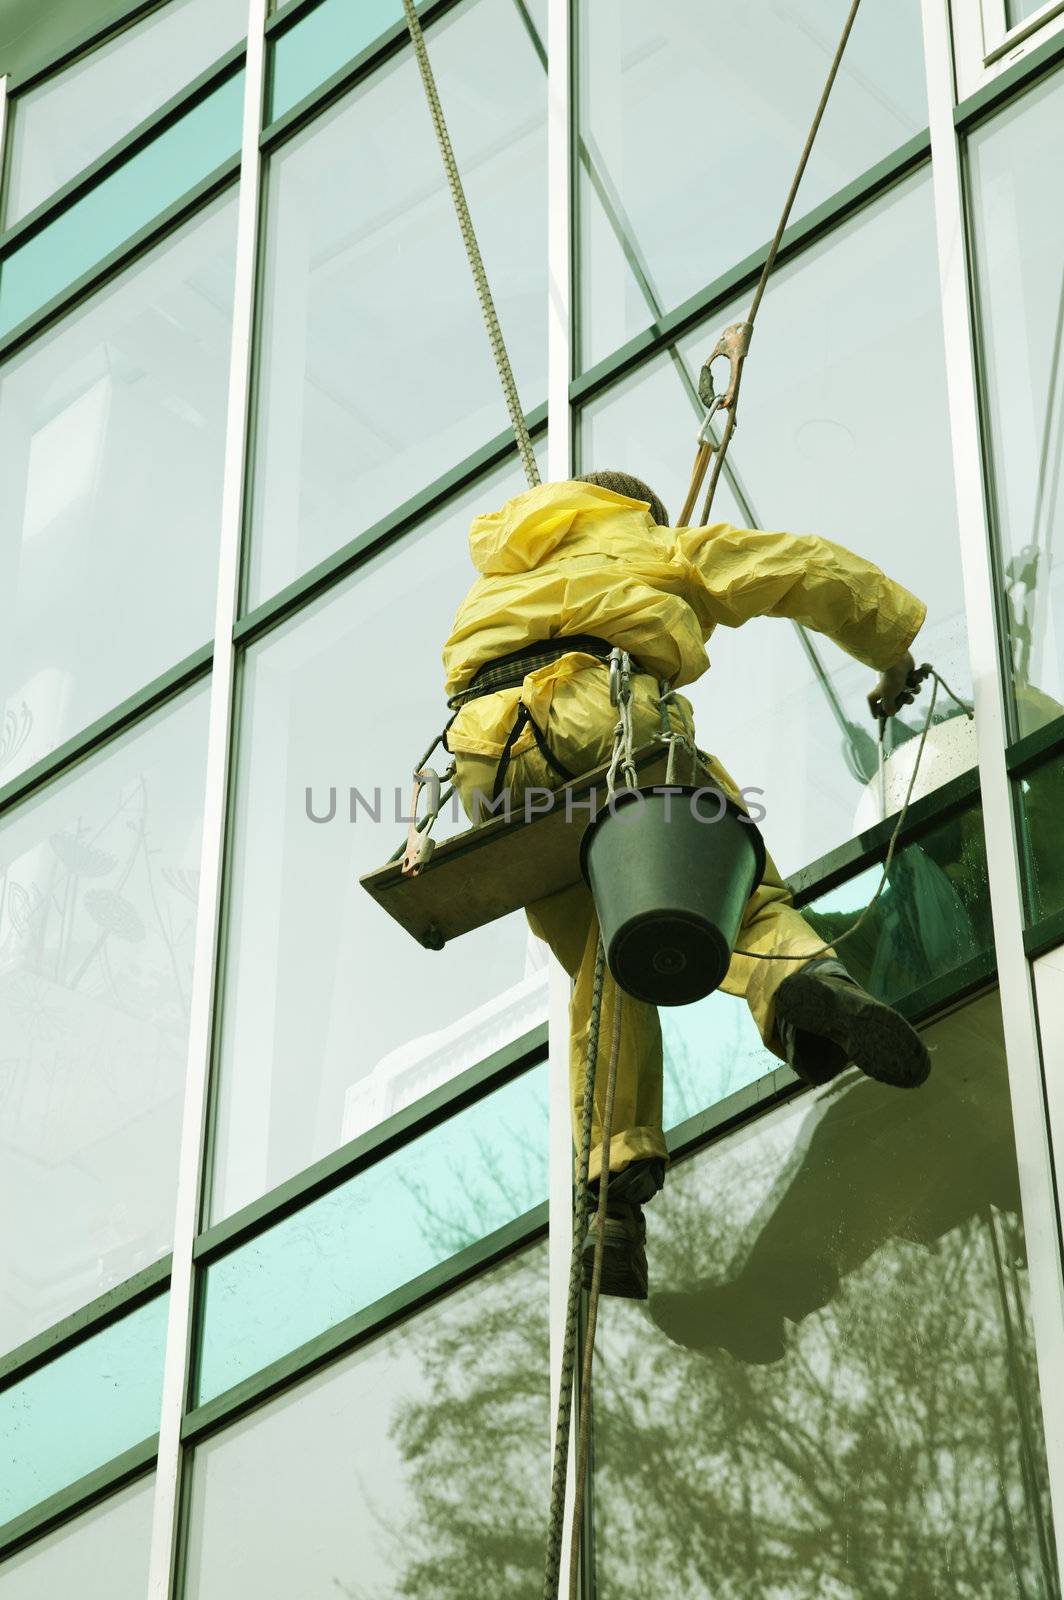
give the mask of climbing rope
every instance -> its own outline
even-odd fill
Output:
[[[517,387],[446,124],[424,38],[413,0],[403,0],[405,16],[462,237],[466,250],[487,332],[529,487],[537,486],[541,480]]]
[[[602,997],[605,974],[605,951],[600,933],[596,953],[585,1067],[573,1240],[556,1422],[543,1600],[557,1600],[560,1581],[566,1487],[584,1245],[588,1229],[590,1151],[593,1125]],[[580,1541],[590,1445],[591,1382],[604,1249],[605,1223],[610,1176],[609,1163],[622,1021],[622,992],[616,984],[612,1036],[600,1133],[601,1164],[596,1215],[596,1235],[582,1360],[577,1461],[570,1554],[569,1597],[575,1600],[578,1594]],[[615,800],[617,772],[623,771],[625,783],[633,789],[637,782],[631,702],[631,657],[616,647],[609,657],[611,703],[618,708],[612,757],[607,774],[607,808]]]
[[[726,329],[703,367],[699,385],[700,398],[707,407],[707,415],[700,432],[690,486],[679,520],[680,527],[688,524],[711,457],[716,455],[699,523],[704,526],[708,521],[716,488],[737,419],[737,404],[744,362],[748,352],[756,317],[786,229],[801,180],[804,175],[859,8],[860,0],[853,0],[810,128],[745,320]],[[728,387],[723,396],[713,394],[711,365],[719,357],[727,357],[730,367]],[[721,440],[716,444],[708,426],[716,410],[724,410],[726,415]]]

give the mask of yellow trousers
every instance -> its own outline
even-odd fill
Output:
[[[606,666],[587,657],[567,658],[527,677],[521,690],[502,691],[516,708],[520,699],[530,706],[555,758],[576,775],[593,769],[609,758],[617,712],[610,706]],[[663,1075],[662,1037],[657,1009],[626,994],[623,998],[613,1125],[608,1164],[611,1172],[621,1171],[632,1161],[667,1155],[661,1124]],[[570,1098],[575,1144],[579,1146],[589,1021],[599,930],[591,891],[582,881],[525,907],[532,932],[545,941],[574,981],[570,1006]],[[819,951],[822,941],[797,910],[770,857],[762,881],[748,902],[739,937],[741,948],[796,956]],[[804,965],[802,961],[770,962],[734,955],[722,986],[725,992],[745,998],[765,1044],[782,1059],[783,1053],[775,1027],[775,996],[781,982]],[[611,1056],[616,989],[607,967],[602,996],[590,1177],[598,1177],[602,1165],[601,1122],[607,1066]],[[517,743],[505,779],[516,807],[528,787],[556,788],[560,781],[526,731]],[[491,796],[499,755],[456,750],[456,788],[468,814],[477,817],[477,795]],[[633,678],[633,725],[636,746],[648,742],[660,726],[655,679],[643,674]],[[714,757],[703,755],[702,763],[717,786],[743,804],[736,783]],[[689,706],[681,700],[688,727],[693,726]],[[671,726],[679,727],[679,713],[672,712]]]

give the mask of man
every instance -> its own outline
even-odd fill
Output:
[[[617,646],[633,659],[632,702],[636,744],[648,743],[659,729],[658,683],[690,684],[709,666],[704,644],[717,625],[736,627],[756,616],[790,618],[829,637],[881,676],[868,701],[873,715],[885,717],[912,700],[914,662],[909,649],[924,619],[925,606],[869,562],[824,539],[714,525],[671,530],[662,502],[643,482],[624,473],[608,472],[530,489],[472,524],[469,550],[480,575],[460,607],[444,651],[448,697],[458,711],[447,738],[456,762],[456,785],[469,815],[477,816],[478,797],[508,789],[515,804],[531,786],[551,788],[608,760],[617,716],[610,703],[606,658]],[[811,1085],[828,1082],[852,1062],[869,1075],[897,1086],[916,1086],[927,1078],[930,1062],[920,1038],[900,1015],[862,990],[832,953],[815,955],[823,943],[795,908],[770,859],[762,883],[749,902],[737,945],[761,955],[811,956],[807,962],[733,957],[723,988],[746,999],[765,1043]],[[605,1293],[646,1299],[645,1225],[640,1207],[662,1186],[668,1157],[661,1129],[662,1049],[657,1009],[626,995],[622,1010],[602,1288]],[[598,927],[590,891],[581,883],[527,906],[528,921],[575,980],[571,1004],[571,1105],[578,1140]],[[613,983],[607,972],[603,994],[590,1181],[597,1185],[603,1159],[599,1119],[612,1043]],[[738,799],[733,780],[712,756],[707,763],[714,782]],[[692,714],[686,701],[669,711],[671,727]]]

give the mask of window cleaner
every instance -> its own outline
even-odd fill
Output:
[[[917,668],[909,649],[924,618],[924,605],[871,564],[831,541],[710,524],[712,500],[736,423],[742,374],[759,308],[861,1],[853,0],[745,321],[727,328],[702,369],[699,390],[706,412],[680,528],[670,531],[662,502],[638,480],[610,472],[543,486],[413,1],[402,0],[406,22],[529,490],[474,523],[469,547],[481,575],[460,610],[444,654],[453,715],[441,739],[454,755],[456,787],[474,817],[484,777],[496,796],[505,783],[555,787],[601,761],[612,732],[611,793],[619,764],[633,781],[632,738],[658,721],[671,758],[683,743],[740,811],[743,798],[719,762],[694,747],[690,707],[676,691],[708,666],[703,644],[717,625],[738,626],[753,616],[785,616],[826,634],[881,675],[868,700],[882,724],[912,697],[928,673],[936,680],[909,790],[890,842],[875,902],[887,878],[942,679],[928,666]],[[591,1376],[599,1292],[646,1297],[643,1204],[661,1188],[667,1156],[661,1134],[661,1044],[656,1009],[609,978],[591,891],[575,883],[525,907],[530,922],[572,975],[573,1110],[580,1154],[572,1263],[559,1387],[543,1597],[558,1597],[581,1278],[590,1288],[581,1372],[575,1495],[569,1557],[569,1600],[577,1595],[584,1486],[589,1461]],[[809,1083],[829,1082],[851,1059],[869,1075],[900,1087],[917,1087],[929,1074],[927,1050],[905,1019],[862,989],[798,913],[768,857],[745,910],[723,986],[745,996],[766,1041]],[[600,1027],[606,989],[613,987],[607,1073],[600,1087]],[[416,874],[423,859],[413,823],[403,870]],[[725,394],[714,394],[711,368],[718,356],[730,362]],[[710,475],[699,525],[686,526],[707,471]],[[589,1195],[597,1179],[596,1229],[588,1234]],[[712,425],[721,411],[725,420],[719,440]],[[859,928],[870,906],[836,943]]]

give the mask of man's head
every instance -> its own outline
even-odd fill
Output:
[[[668,514],[661,500],[648,485],[636,477],[622,472],[608,471],[590,473],[579,476],[575,481],[587,483],[633,499],[648,502],[653,521],[660,526],[669,526]]]

